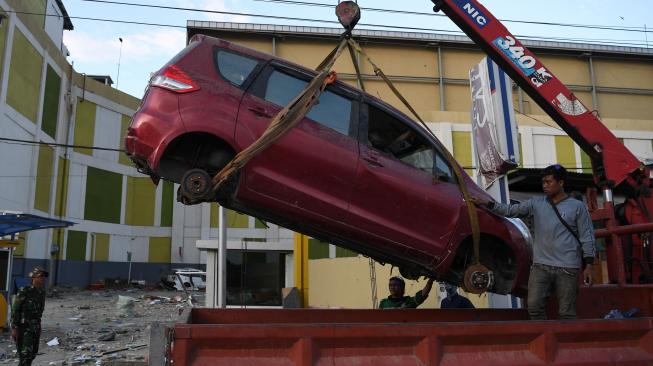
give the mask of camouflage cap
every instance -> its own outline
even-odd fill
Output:
[[[33,278],[36,277],[47,277],[50,275],[49,274],[44,268],[37,266],[36,268],[35,266],[29,274],[29,277]]]

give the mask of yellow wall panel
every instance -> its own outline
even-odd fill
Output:
[[[34,208],[44,212],[50,212],[51,192],[53,177],[54,149],[44,145],[40,145],[39,148],[37,172],[36,180]]]
[[[580,85],[591,86],[589,66],[587,59],[573,57],[551,56],[544,56],[539,57],[541,61],[550,71],[566,85]]]
[[[171,263],[171,237],[150,237],[149,241],[148,262],[153,263]]]
[[[270,54],[272,53],[272,37],[246,37],[231,35],[225,36],[221,34],[220,38],[236,44],[262,52]]]
[[[313,70],[321,63],[324,59],[338,44],[334,41],[329,42],[316,40],[303,41],[292,39],[287,39],[277,42],[277,56],[287,60],[298,64]],[[339,73],[355,73],[355,69],[348,51],[345,48],[340,57],[336,62],[333,69]]]
[[[93,251],[94,251],[93,256],[94,261],[109,261],[110,238],[109,234],[94,233],[95,241]]]
[[[404,46],[372,45],[363,45],[363,49],[377,65],[383,70],[386,75],[393,76],[403,76],[426,77],[434,78],[438,77],[438,67],[437,63],[438,57],[436,49],[408,47]],[[362,72],[366,74],[374,74],[374,68],[362,58],[361,62],[362,68]]]
[[[556,159],[556,163],[560,164],[569,170],[572,170],[577,167],[576,155],[575,144],[571,138],[567,136],[555,136]]]
[[[422,117],[434,111],[439,110],[439,89],[437,84],[433,84],[416,82],[393,82],[394,85],[413,107]],[[411,119],[415,119],[412,114],[394,94],[384,81],[377,80],[365,82],[368,93],[383,100],[408,115]]]
[[[629,62],[613,60],[608,60],[594,59],[594,68],[598,87],[634,88],[641,89],[653,89],[653,67],[650,62]]]
[[[469,85],[445,85],[445,111],[467,112],[471,114],[471,93]]]
[[[155,198],[156,188],[149,178],[143,178],[127,177],[127,186],[125,210],[125,224],[137,226],[154,226],[154,218]]]
[[[614,118],[637,119],[649,120],[653,119],[653,95],[634,95],[626,94],[604,93],[598,93],[599,111],[602,118]]]
[[[456,50],[443,48],[442,51],[442,55],[445,78],[464,79],[469,79],[469,71],[485,57],[485,54],[479,51]]]

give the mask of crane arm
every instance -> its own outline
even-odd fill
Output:
[[[476,0],[431,0],[435,4],[434,11],[441,10],[500,66],[590,157],[592,162],[595,181],[601,188],[613,188],[618,187],[626,191],[639,192],[642,185],[648,186],[649,171],[642,164],[582,102],[527,48],[513,35],[506,29],[504,25]]]

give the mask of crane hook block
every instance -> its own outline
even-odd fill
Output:
[[[344,28],[350,31],[354,28],[360,19],[361,15],[361,12],[358,4],[353,1],[342,1],[337,5],[336,10],[336,14],[340,23],[341,23]]]

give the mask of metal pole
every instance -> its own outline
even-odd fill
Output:
[[[218,277],[217,287],[218,291],[217,308],[226,308],[226,273],[227,259],[226,261],[227,253],[227,239],[226,216],[226,211],[224,207],[220,206],[219,209],[219,232],[218,255],[218,261],[217,265]]]
[[[593,64],[593,58],[591,54],[590,54],[588,59],[589,61],[590,76],[591,80],[592,92],[592,106],[593,110],[598,110],[597,89],[596,83],[595,72]]]
[[[439,81],[440,103],[440,110],[443,111],[445,110],[445,95],[444,74],[443,76],[444,67],[442,63],[442,51],[440,46],[439,45],[437,49],[438,55],[438,65]]]

